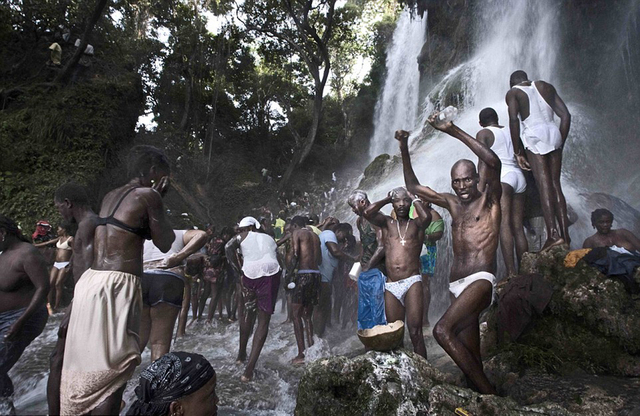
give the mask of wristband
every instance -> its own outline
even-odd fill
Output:
[[[422,202],[423,201],[419,198],[416,198],[412,200],[412,203],[418,202]]]

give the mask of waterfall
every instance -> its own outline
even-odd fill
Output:
[[[509,123],[504,97],[509,88],[509,75],[517,69],[524,69],[532,80],[542,79],[552,83],[563,97],[562,81],[556,76],[557,62],[560,55],[560,42],[558,30],[560,19],[558,5],[553,2],[514,0],[485,0],[476,6],[477,31],[474,52],[466,62],[452,69],[441,78],[422,101],[417,119],[402,120],[392,117],[379,117],[387,104],[382,96],[376,109],[376,133],[371,144],[371,156],[375,157],[382,152],[397,154],[398,149],[393,137],[394,130],[413,128],[410,144],[413,165],[420,182],[440,192],[451,192],[449,171],[454,162],[461,158],[478,159],[468,148],[455,139],[432,129],[425,120],[434,110],[451,104],[459,107],[460,111],[455,123],[472,136],[479,132],[478,113],[483,107],[494,107],[503,126]],[[624,153],[623,148],[607,145],[600,134],[607,130],[600,122],[602,116],[578,103],[572,102],[565,98],[573,117],[571,130],[563,153],[564,157],[562,179],[564,193],[568,202],[579,215],[579,221],[571,228],[572,248],[580,247],[585,237],[593,233],[588,219],[592,207],[584,198],[585,193],[603,190],[612,194],[615,182],[605,171],[615,165],[616,153]],[[438,316],[448,305],[448,278],[452,256],[449,228],[440,242],[435,278],[431,282],[432,303],[431,314]],[[372,201],[382,199],[392,187],[404,185],[401,167],[397,164],[370,189],[366,189]],[[399,52],[394,48],[405,49],[403,44],[394,43],[389,50],[387,65],[390,76]],[[498,277],[503,273],[503,263],[498,249]],[[436,209],[442,214],[446,224],[450,224],[450,218],[446,210]],[[600,176],[610,179],[596,184]],[[396,33],[405,30],[399,23]],[[608,165],[598,162],[609,159]],[[603,182],[608,188],[598,188]]]
[[[426,15],[421,19],[417,16],[412,17],[407,9],[400,14],[392,40],[387,50],[386,68],[387,74],[383,90],[375,109],[374,126],[374,136],[371,143],[370,154],[374,157],[381,153],[391,152],[392,147],[388,140],[399,125],[413,127],[418,119],[419,95],[419,85],[420,77],[417,60],[426,36]]]

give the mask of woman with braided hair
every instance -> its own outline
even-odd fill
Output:
[[[46,307],[46,298],[49,291],[49,281],[46,262],[40,253],[21,232],[14,221],[4,215],[0,215],[0,268],[3,272],[0,281],[0,414],[6,414],[11,412],[13,406],[9,399],[13,392],[13,385],[7,374],[18,360],[25,349],[43,330],[48,319],[48,313]]]
[[[170,352],[155,361],[140,374],[139,384],[135,389],[137,399],[126,414],[133,416],[141,415],[154,416],[213,416],[217,415],[217,408],[218,398],[215,391],[216,385],[216,374],[209,362],[202,355],[184,352]]]

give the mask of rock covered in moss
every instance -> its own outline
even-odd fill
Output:
[[[460,407],[475,415],[566,415],[571,414],[559,406],[548,403],[528,407],[519,405],[511,399],[494,396],[481,395],[468,389],[450,384],[454,379],[434,368],[422,358],[411,352],[403,350],[398,350],[387,353],[371,351],[353,358],[337,356],[319,360],[308,366],[299,384],[295,414],[300,416],[325,414],[334,416],[371,415],[454,415],[455,409]]]

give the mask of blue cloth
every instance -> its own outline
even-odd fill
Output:
[[[386,276],[376,267],[360,274],[358,280],[358,289],[359,293],[358,304],[358,329],[369,329],[377,325],[383,325],[387,324],[385,312],[384,296]]]
[[[337,238],[334,232],[329,230],[324,230],[319,236],[321,244],[322,263],[318,266],[322,276],[321,282],[331,283],[334,272],[338,265],[339,260],[332,255],[329,251],[326,245],[327,242],[331,242],[337,244]]]

